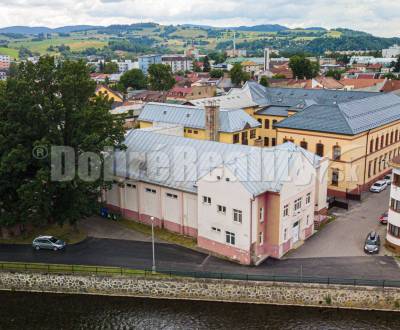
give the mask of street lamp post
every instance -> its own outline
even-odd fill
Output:
[[[154,233],[154,217],[149,218],[151,219],[152,235],[152,272],[154,273],[156,272],[155,255],[155,250]]]

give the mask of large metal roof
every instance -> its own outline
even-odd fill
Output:
[[[192,128],[205,129],[205,112],[204,107],[198,107],[179,105],[156,103],[147,103],[143,109],[138,119],[139,121],[160,122],[172,124],[176,124]],[[231,133],[241,131],[247,127],[254,128],[261,126],[257,121],[243,110],[239,109],[220,109],[219,121],[219,131]]]
[[[198,181],[216,167],[224,166],[228,168],[250,193],[255,196],[267,191],[279,192],[283,185],[288,179],[288,174],[298,161],[306,161],[316,168],[320,162],[321,158],[291,143],[287,143],[271,148],[264,148],[192,139],[140,130],[131,130],[126,137],[125,143],[127,150],[118,152],[116,156],[116,163],[115,174],[118,176],[169,187],[175,189],[196,193]]]

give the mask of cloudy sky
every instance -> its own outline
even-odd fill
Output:
[[[0,26],[22,25],[55,27],[68,25],[87,24],[103,25],[132,23],[143,21],[152,21],[167,24],[190,23],[223,26],[267,24],[280,24],[292,27],[323,26],[327,28],[338,27],[344,27],[366,31],[382,36],[400,36],[400,1],[396,0],[264,0],[49,0],[0,0]]]

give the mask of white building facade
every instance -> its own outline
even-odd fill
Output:
[[[115,180],[111,190],[107,191],[105,195],[106,203],[110,209],[120,213],[126,218],[150,224],[152,216],[156,225],[171,231],[196,238],[198,246],[212,253],[247,265],[259,263],[268,257],[280,258],[290,250],[295,248],[314,233],[314,220],[326,206],[326,161],[290,143],[273,148],[261,148],[189,139],[172,135],[170,129],[166,135],[147,130],[132,130],[126,138],[127,152],[117,156],[117,166]],[[258,170],[272,177],[260,179]],[[175,171],[174,165],[185,165],[184,170]],[[242,162],[246,159],[250,165],[247,169]],[[171,155],[178,155],[179,159],[171,160]],[[191,151],[196,150],[196,157],[191,157]],[[176,174],[185,176],[176,178]],[[178,153],[175,148],[181,148]]]
[[[382,52],[382,56],[386,58],[395,58],[399,56],[400,54],[400,45],[393,45],[387,49],[383,49]]]
[[[162,56],[162,64],[170,66],[173,73],[191,71],[193,70],[193,59],[190,58],[186,56],[178,55],[165,55],[167,56]]]
[[[400,157],[398,156],[391,161],[391,165],[393,169],[392,175],[392,179],[390,199],[388,215],[388,223],[386,241],[386,246],[390,249],[394,251],[398,254],[400,251]]]

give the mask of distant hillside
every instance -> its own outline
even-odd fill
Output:
[[[53,29],[46,27],[37,27],[19,26],[15,26],[3,28],[0,28],[0,33],[12,33],[17,34],[34,35],[42,33],[68,33],[89,30],[93,30],[99,28],[98,26],[82,25],[78,25],[76,26],[69,26],[61,27]]]
[[[276,32],[288,30],[288,28],[284,26],[276,24],[266,24],[266,25],[246,26],[232,27],[228,29],[230,29],[240,31],[262,32]]]

